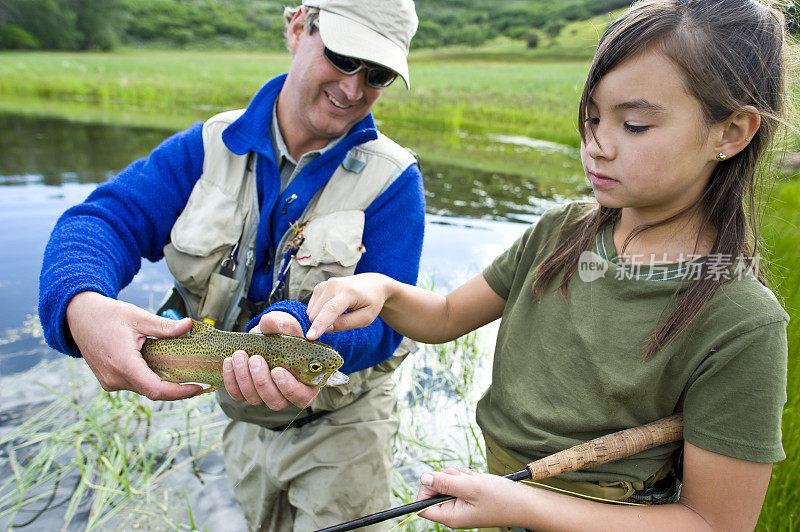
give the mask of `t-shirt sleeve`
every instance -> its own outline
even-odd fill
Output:
[[[524,234],[513,243],[512,246],[505,251],[500,255],[484,270],[483,275],[492,290],[504,299],[508,299],[513,281],[514,275],[519,268],[519,264],[524,250],[534,228],[534,225],[526,230]]]
[[[684,404],[684,440],[708,451],[745,460],[763,463],[773,463],[786,458],[781,441],[781,414],[786,400],[787,344],[786,321],[778,321],[763,325],[734,337],[705,358],[695,371],[687,386]]]

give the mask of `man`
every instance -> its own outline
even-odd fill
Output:
[[[173,136],[94,191],[85,202],[67,211],[57,223],[46,249],[40,281],[40,315],[49,345],[73,356],[83,356],[105,390],[129,389],[155,400],[176,400],[196,395],[200,387],[163,382],[145,365],[138,350],[147,336],[168,337],[188,333],[191,321],[165,319],[114,298],[138,271],[142,257],[155,261],[165,256],[177,286],[162,308],[214,323],[218,328],[239,328],[252,317],[245,330],[303,335],[310,325],[305,305],[315,284],[330,277],[374,270],[411,284],[416,282],[424,225],[424,200],[419,169],[409,153],[377,132],[370,111],[384,89],[399,75],[408,87],[407,53],[417,22],[413,0],[381,0],[365,5],[355,0],[305,0],[299,9],[287,9],[287,41],[294,56],[288,73],[266,82],[245,110],[222,113]],[[322,335],[321,340],[341,352],[351,382],[343,387],[319,389],[301,384],[284,368],[267,369],[263,359],[238,352],[223,364],[225,388],[218,396],[223,410],[232,419],[222,439],[227,469],[250,528],[266,530],[313,530],[383,509],[390,504],[391,451],[398,421],[391,416],[396,401],[391,373],[409,350],[399,346],[401,337],[380,321],[367,329]]]

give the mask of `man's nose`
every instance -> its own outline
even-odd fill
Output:
[[[362,69],[362,70],[351,75],[344,75],[339,84],[340,87],[350,102],[354,102],[362,98],[365,81],[366,69]]]

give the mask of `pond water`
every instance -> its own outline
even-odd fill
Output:
[[[58,120],[0,114],[0,228],[0,249],[4,250],[0,268],[0,374],[6,375],[28,369],[41,360],[61,356],[44,346],[37,317],[38,277],[43,250],[51,230],[59,215],[70,206],[80,202],[97,186],[134,159],[145,155],[171,132],[161,130],[74,123]],[[475,274],[514,240],[551,202],[541,198],[531,203],[530,195],[519,193],[536,187],[517,176],[423,165],[427,195],[427,224],[420,279],[441,289],[450,288]],[[141,271],[119,297],[152,310],[172,283],[164,262],[152,264],[145,261]]]

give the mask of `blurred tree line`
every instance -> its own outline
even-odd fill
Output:
[[[0,0],[0,49],[108,50],[120,44],[178,47],[248,47],[274,49],[283,47],[283,5],[299,4],[299,0]],[[421,23],[413,45],[416,49],[460,44],[476,46],[501,35],[524,41],[534,48],[542,36],[553,37],[570,21],[582,20],[626,6],[631,0],[507,0],[501,3],[494,0],[415,0]],[[789,9],[792,30],[798,31],[796,2],[792,0]]]
[[[280,48],[283,44],[283,2],[279,0],[0,0],[0,49],[109,50],[120,44],[132,45],[149,44],[156,46],[234,47]]]
[[[420,19],[420,25],[413,44],[417,47],[434,47],[460,44],[476,46],[501,35],[526,41],[530,47],[536,47],[540,36],[555,37],[568,22],[582,20],[617,9],[628,6],[631,0],[563,0],[556,2],[549,0],[508,0],[501,2],[490,0],[449,0],[445,3],[437,0],[416,0],[417,11]]]

